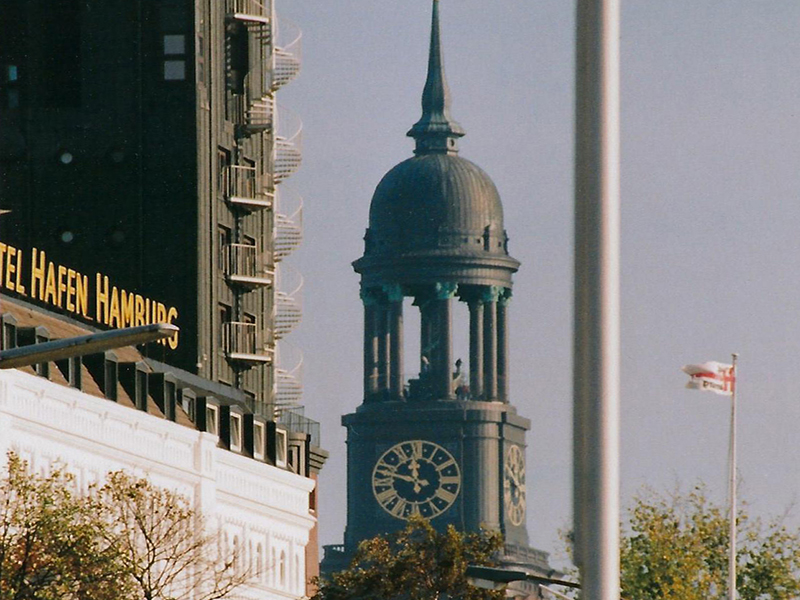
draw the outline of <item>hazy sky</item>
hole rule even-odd
[[[685,390],[682,364],[710,360],[729,362],[731,352],[740,352],[740,493],[757,515],[781,514],[796,499],[800,481],[797,433],[800,428],[800,207],[800,3],[795,0],[641,0],[622,3],[622,498],[625,505],[644,484],[664,491],[705,481],[715,499],[725,501],[729,402],[724,397]],[[511,397],[520,412],[533,421],[528,438],[528,526],[533,546],[561,555],[557,530],[569,525],[571,510],[571,332],[574,2],[563,0],[441,0],[441,14],[446,70],[453,97],[452,115],[467,130],[460,153],[491,174],[503,198],[512,255],[522,261],[511,306]],[[304,29],[303,73],[279,94],[279,102],[304,120],[304,166],[288,183],[305,198],[305,244],[289,262],[305,275],[305,323],[288,340],[305,352],[305,402],[308,415],[322,422],[323,446],[332,453],[321,479],[321,543],[340,543],[345,523],[345,443],[339,415],[353,411],[361,400],[361,307],[351,261],[361,256],[370,199],[379,180],[392,166],[412,155],[412,141],[404,134],[420,115],[419,99],[425,76],[431,0],[280,0],[279,13]]]

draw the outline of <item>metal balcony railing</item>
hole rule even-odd
[[[255,323],[241,322],[228,322],[223,324],[223,345],[227,358],[231,361],[248,367],[260,364],[273,363],[274,351],[267,347],[268,331],[261,331]]]
[[[314,446],[320,447],[321,443],[320,424],[316,421],[307,417],[303,413],[303,407],[298,407],[287,410],[280,410],[277,420],[278,424],[284,428],[292,432],[303,433],[309,435],[310,443]]]
[[[269,257],[259,251],[255,245],[243,244],[229,244],[224,248],[225,262],[225,276],[230,283],[249,289],[272,285],[274,281],[274,270],[270,268]]]
[[[302,32],[295,24],[281,18],[276,24],[276,43],[273,55],[273,63],[271,71],[269,89],[275,91],[293,80],[300,72],[302,61]]]
[[[270,9],[268,4],[254,0],[226,0],[226,14],[231,18],[243,21],[252,21],[264,23],[269,23],[271,19]]]
[[[274,201],[274,194],[268,192],[262,182],[257,169],[255,166],[228,165],[223,168],[221,175],[221,188],[227,202],[231,205],[249,212],[271,208]]]
[[[303,198],[288,188],[282,185],[279,192],[275,217],[275,229],[274,258],[275,262],[280,262],[300,246],[303,238]]]

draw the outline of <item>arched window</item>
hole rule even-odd
[[[233,557],[234,571],[237,575],[241,575],[242,563],[240,552],[240,548],[238,536],[234,536],[233,541]]]
[[[286,588],[286,556],[285,551],[281,551],[280,559],[279,572],[279,584],[280,588]]]
[[[295,555],[294,565],[295,585],[295,590],[298,594],[302,592],[302,574],[300,570],[300,560],[298,555]]]

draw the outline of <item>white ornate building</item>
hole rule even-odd
[[[122,470],[149,478],[154,484],[185,494],[210,521],[221,526],[226,546],[258,574],[254,586],[237,591],[236,596],[264,599],[300,598],[308,595],[307,579],[316,572],[316,553],[315,468],[311,464],[318,451],[292,453],[292,446],[309,448],[308,435],[280,429],[264,430],[263,445],[252,442],[253,419],[242,419],[231,428],[237,408],[216,396],[213,406],[210,397],[200,400],[209,420],[199,426],[195,404],[199,396],[177,383],[178,402],[172,410],[161,411],[154,392],[157,386],[146,386],[147,409],[135,406],[136,391],[118,383],[116,401],[97,393],[103,386],[84,363],[91,363],[90,356],[72,365],[82,372],[77,388],[70,385],[62,363],[0,371],[0,452],[15,451],[37,471],[47,471],[55,462],[64,465],[82,487],[101,480],[109,471]],[[74,327],[58,318],[4,299],[0,312],[3,329],[3,347],[9,347],[16,337],[31,329],[25,321],[37,318],[42,323],[35,328],[41,334],[57,328],[68,334]],[[137,364],[143,373],[142,363],[122,362],[138,355],[133,349],[123,349],[114,357],[105,352],[106,363],[122,373],[124,365]]]

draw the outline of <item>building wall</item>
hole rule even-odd
[[[0,371],[0,452],[14,450],[36,470],[45,470],[54,463],[61,463],[74,474],[81,487],[100,480],[110,471],[122,469],[137,475],[145,475],[154,483],[186,495],[206,517],[220,524],[231,547],[237,545],[245,551],[244,561],[262,560],[262,575],[257,585],[236,594],[246,598],[279,599],[304,597],[306,590],[306,550],[316,519],[309,503],[315,481],[233,453],[217,446],[218,438],[48,381],[20,371]]]
[[[274,206],[252,211],[229,202],[231,173],[252,168],[252,186],[261,195],[275,197],[276,132],[274,115],[261,127],[252,127],[251,110],[263,105],[274,106],[276,90],[287,81],[275,78],[277,25],[271,0],[107,0],[90,4],[82,0],[8,0],[0,3],[0,119],[5,133],[0,137],[0,197],[5,210],[2,241],[29,252],[34,248],[84,274],[105,273],[117,286],[177,308],[182,341],[176,349],[151,344],[145,353],[151,358],[241,390],[269,411],[276,391],[275,367],[267,357],[275,353],[276,298],[274,285],[276,232]],[[272,273],[272,282],[249,289],[229,282],[226,264],[229,244],[254,245],[261,268]],[[245,339],[249,352],[232,352],[223,332],[231,322],[256,326]],[[232,360],[233,353],[261,356],[262,360]]]

